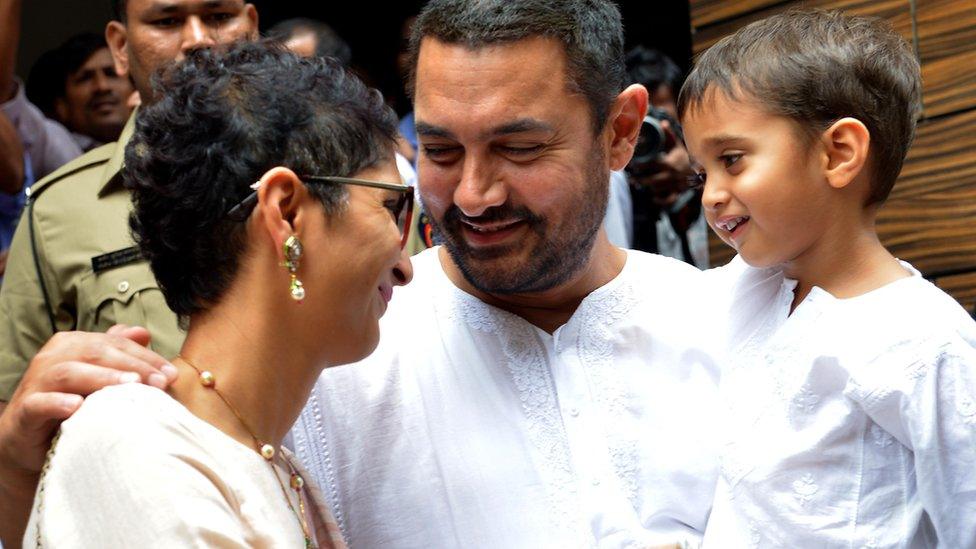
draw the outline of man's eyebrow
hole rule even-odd
[[[488,130],[487,135],[492,136],[501,136],[520,133],[536,131],[551,132],[555,130],[552,126],[539,120],[530,118],[522,118]]]
[[[417,135],[422,135],[426,137],[442,137],[445,139],[454,139],[454,134],[449,131],[445,128],[424,122],[414,122],[414,128],[417,132]]]

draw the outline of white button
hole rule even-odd
[[[123,293],[127,292],[130,287],[130,285],[128,281],[121,281],[118,285],[117,289],[119,293]]]
[[[600,481],[598,478],[594,478],[593,480],[592,478],[592,485],[595,487],[600,485]]]
[[[579,414],[579,409],[574,407],[570,409],[570,415],[573,417],[577,417]]]

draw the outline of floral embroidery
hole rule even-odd
[[[893,441],[893,437],[878,425],[872,423],[870,430],[871,437],[873,438],[875,445],[881,448],[885,448],[891,445]]]
[[[760,544],[762,540],[762,532],[758,527],[756,523],[751,521],[749,524],[749,536],[752,547],[756,548],[760,547]]]
[[[971,425],[976,424],[976,403],[974,403],[973,399],[966,395],[964,395],[960,398],[957,410],[965,422]]]
[[[808,384],[804,384],[799,391],[793,398],[793,405],[800,411],[809,414],[813,412],[820,401],[820,397],[811,390]]]
[[[794,494],[794,496],[802,506],[807,506],[812,500],[815,494],[819,491],[819,487],[816,483],[812,475],[808,473],[799,479],[793,482],[792,486]]]
[[[546,493],[552,511],[550,515],[555,532],[559,532],[571,539],[584,539],[588,532],[574,531],[575,525],[585,524],[584,520],[578,520],[579,509],[573,502],[579,501],[569,457],[568,441],[559,410],[554,383],[545,360],[544,350],[534,330],[529,328],[524,320],[511,314],[491,307],[473,298],[455,295],[450,298],[449,318],[456,319],[477,330],[498,337],[507,360],[507,367],[517,389],[527,418],[529,435],[536,449],[544,457],[542,475],[546,480]]]
[[[331,451],[325,431],[320,399],[321,399],[319,385],[315,384],[305,409],[291,431],[295,448],[295,454],[308,468],[316,483],[326,495],[334,519],[345,539],[349,539],[343,514],[342,507],[339,503],[339,494]],[[312,415],[311,421],[306,416],[310,411]],[[324,472],[324,476],[315,473]],[[314,444],[310,444],[310,440],[314,440]]]
[[[580,314],[580,337],[579,350],[580,358],[594,385],[596,398],[611,420],[605,425],[611,462],[617,475],[635,508],[639,508],[638,495],[639,491],[638,464],[640,459],[636,434],[627,429],[627,384],[613,364],[613,332],[611,327],[630,312],[636,303],[632,296],[637,294],[629,283],[621,283],[607,295],[595,300],[582,302]]]

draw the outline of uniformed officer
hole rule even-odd
[[[9,401],[32,357],[55,332],[65,330],[104,331],[116,323],[144,326],[152,333],[152,348],[164,356],[174,356],[184,339],[173,313],[168,309],[148,265],[137,253],[128,229],[128,216],[131,206],[129,193],[123,188],[119,174],[127,142],[135,125],[132,115],[117,143],[107,144],[72,161],[33,186],[32,193],[10,249],[5,280],[0,293],[0,401]],[[116,19],[107,25],[106,35],[118,73],[130,76],[143,101],[152,101],[151,75],[165,64],[179,60],[190,50],[257,37],[258,19],[255,7],[240,0],[171,0],[163,4],[154,0],[116,0]]]

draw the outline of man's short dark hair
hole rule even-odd
[[[648,48],[642,45],[638,45],[626,53],[625,62],[628,76],[631,81],[643,85],[652,93],[662,85],[666,85],[670,90],[673,96],[677,96],[683,81],[683,72],[672,59],[658,50]]]
[[[793,10],[750,24],[715,44],[700,57],[681,90],[677,107],[682,117],[689,109],[700,107],[707,99],[706,94],[717,91],[734,100],[750,100],[773,113],[794,119],[809,137],[815,136],[841,118],[852,117],[864,123],[870,133],[871,190],[867,205],[884,202],[893,187],[913,138],[917,119],[920,113],[921,80],[919,64],[909,44],[881,19],[846,15],[837,11]]]
[[[67,78],[75,72],[96,52],[108,47],[104,35],[93,33],[82,33],[73,36],[57,47],[42,54],[34,64],[30,70],[25,88],[25,92],[29,100],[37,106],[48,117],[55,118],[55,100],[65,96]]]
[[[124,23],[126,20],[126,14],[127,0],[111,0],[111,4],[113,16],[115,20],[120,21]]]
[[[246,224],[228,219],[226,213],[252,192],[250,185],[275,166],[286,166],[298,174],[349,176],[393,157],[397,119],[378,92],[370,89],[330,58],[301,58],[277,44],[246,42],[233,45],[225,54],[209,49],[196,51],[154,81],[160,100],[140,109],[135,132],[125,151],[124,182],[132,190],[135,209],[129,222],[138,245],[149,262],[167,302],[185,324],[187,317],[216,303],[233,280],[246,244]],[[346,192],[341,185],[308,185],[308,191],[320,200],[329,216],[341,212]]]
[[[306,33],[314,36],[316,45],[315,55],[322,57],[332,57],[338,60],[343,66],[348,67],[352,60],[352,51],[347,42],[340,37],[333,28],[323,22],[307,18],[292,18],[280,22],[271,27],[267,32],[268,38],[282,42],[286,42],[294,36]]]
[[[473,49],[496,44],[507,43],[538,36],[556,39],[564,45],[567,61],[568,83],[573,93],[581,93],[590,105],[594,129],[597,133],[604,127],[611,104],[625,86],[625,71],[623,61],[623,30],[619,10],[613,2],[605,0],[432,0],[425,5],[414,25],[410,43],[411,53],[411,66],[407,92],[413,95],[419,49],[422,39],[428,37],[450,44],[459,44]]]

